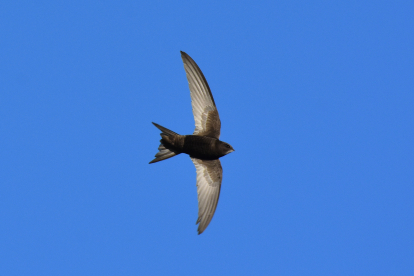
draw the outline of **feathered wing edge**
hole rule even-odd
[[[202,160],[194,158],[191,158],[196,168],[197,176],[198,210],[198,218],[196,222],[198,225],[198,234],[203,233],[206,228],[207,228],[213,217],[218,203],[221,188],[222,176],[222,168],[221,164],[219,160]]]
[[[220,131],[221,125],[218,112],[209,86],[206,79],[201,70],[192,58],[186,53],[181,51],[181,55],[189,86],[193,113],[196,127],[193,134],[198,135],[213,137],[218,139],[220,135]]]

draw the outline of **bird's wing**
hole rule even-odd
[[[181,51],[181,55],[186,73],[187,78],[189,85],[192,102],[192,108],[196,127],[193,134],[196,135],[206,136],[219,139],[221,124],[218,112],[209,86],[202,72],[198,66],[190,56],[184,52]]]
[[[206,229],[210,222],[215,212],[217,205],[220,193],[222,178],[222,168],[221,164],[219,160],[204,160],[193,158],[191,158],[196,168],[197,176],[198,210],[198,218],[196,224],[199,224],[198,230],[198,234],[200,234]]]

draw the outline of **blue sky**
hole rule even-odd
[[[204,1],[3,1],[0,5],[0,275],[414,275],[414,130],[414,17],[414,4],[410,1],[313,1]],[[222,123],[221,139],[231,144],[237,151],[221,159],[224,172],[221,194],[216,214],[207,230],[200,236],[196,233],[197,203],[194,166],[188,156],[181,155],[149,166],[159,146],[159,132],[150,122],[156,122],[181,134],[192,134],[194,127],[189,90],[179,50],[187,52],[201,67],[213,92]]]

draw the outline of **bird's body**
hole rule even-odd
[[[186,135],[184,141],[183,152],[188,154],[191,157],[206,160],[212,160],[217,159],[223,156],[227,153],[227,150],[222,150],[220,146],[223,142],[217,139],[209,137],[204,136],[190,135]]]
[[[192,160],[196,168],[197,174],[197,187],[199,206],[199,216],[197,222],[199,224],[198,233],[201,234],[206,228],[210,222],[214,214],[218,201],[222,179],[222,167],[219,158],[235,150],[229,144],[219,140],[221,124],[214,100],[209,87],[205,78],[198,66],[186,53],[182,52],[181,53],[189,85],[192,102],[193,112],[196,124],[196,129],[192,135],[180,135],[170,130],[155,123],[153,123],[157,128],[161,130],[161,144],[158,152],[150,163],[158,162],[172,157],[182,153],[188,154]]]
[[[172,136],[164,136],[160,141],[164,147],[178,154],[181,153],[186,153],[191,157],[206,160],[212,160],[220,158],[226,154],[227,150],[222,150],[220,146],[223,142],[217,139],[209,137],[204,136],[190,135],[176,135]],[[151,162],[152,163],[159,162],[157,161]]]

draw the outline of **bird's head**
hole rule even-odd
[[[235,151],[231,145],[225,142],[220,141],[221,143],[219,145],[220,152],[224,155],[223,156],[228,154],[234,151]]]

